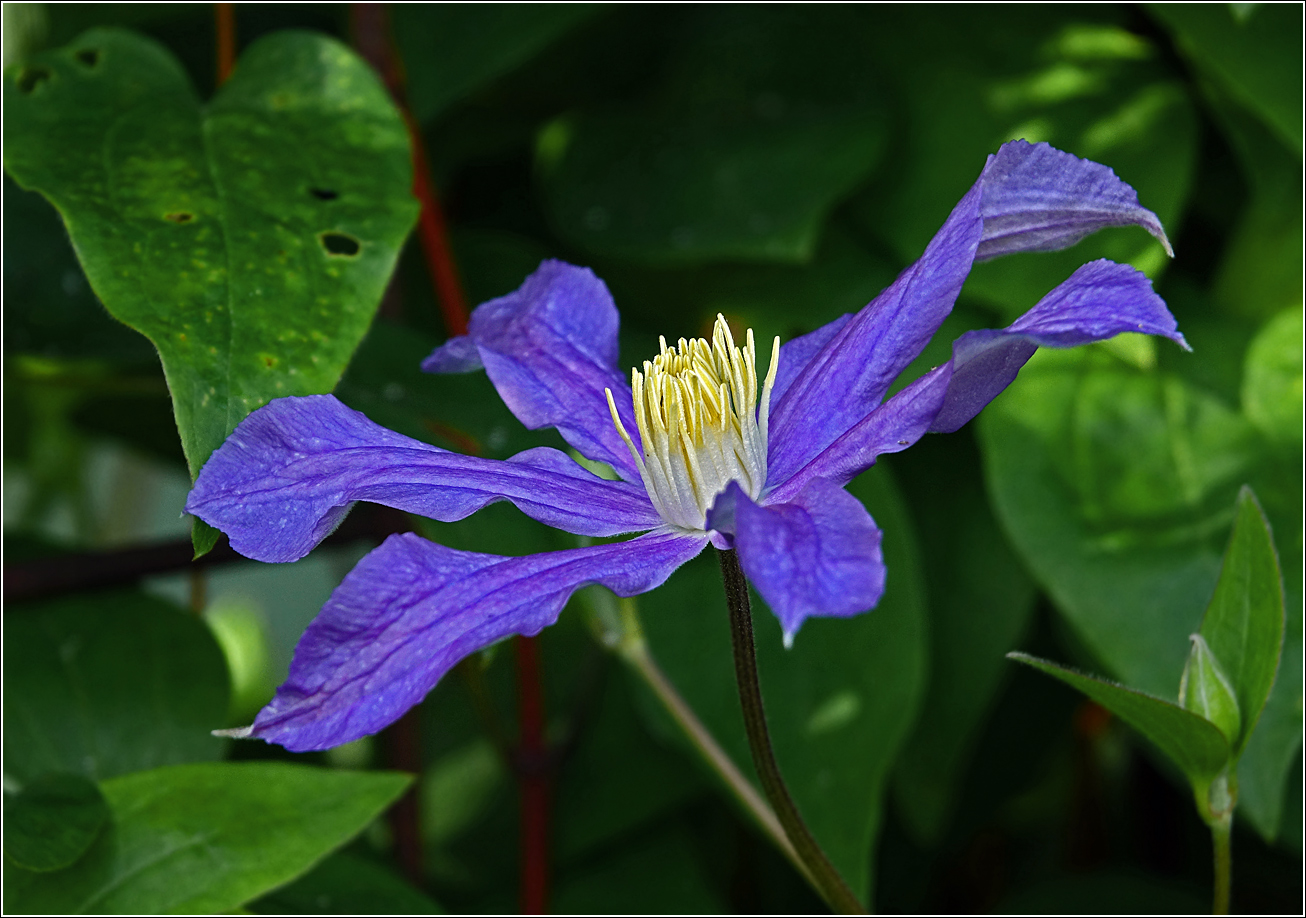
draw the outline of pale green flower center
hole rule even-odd
[[[676,348],[669,348],[664,338],[660,339],[661,354],[632,371],[633,408],[643,447],[642,456],[620,421],[611,391],[605,389],[615,427],[632,454],[653,505],[666,522],[687,529],[704,530],[707,509],[732,480],[755,500],[766,482],[769,403],[779,361],[779,337],[774,339],[771,359],[759,402],[755,344],[751,328],[743,348],[736,347],[724,317],[718,314],[711,340],[681,338]]]

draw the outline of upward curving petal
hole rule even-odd
[[[734,482],[719,496],[708,516],[711,529],[731,535],[743,570],[781,622],[787,645],[807,618],[815,616],[847,617],[866,611],[878,603],[885,587],[885,571],[880,546],[882,533],[862,504],[837,483],[813,478],[786,502],[757,504]]]
[[[628,449],[614,428],[604,391],[611,388],[622,422],[638,441],[628,378],[617,369],[619,319],[613,300],[604,283],[588,269],[548,259],[515,292],[478,306],[471,315],[468,335],[452,339],[432,353],[422,365],[428,372],[465,372],[483,365],[504,402],[527,428],[556,427],[567,442],[587,458],[608,463],[628,482],[641,480]]]
[[[455,454],[385,429],[328,395],[278,399],[248,416],[203,467],[185,509],[228,534],[234,550],[257,560],[282,562],[302,558],[340,523],[354,501],[367,500],[443,521],[459,520],[492,502],[508,500],[537,521],[581,535],[605,536],[650,529],[662,523],[641,486],[601,479],[555,449],[536,448],[501,461]]]
[[[582,586],[598,582],[622,596],[636,595],[660,585],[676,568],[701,552],[706,536],[663,528],[627,542],[514,558],[458,551],[432,543],[410,533],[394,535],[364,558],[339,586],[297,644],[288,679],[250,727],[229,734],[276,742],[295,752],[326,749],[375,732],[392,723],[427,694],[451,667],[468,655],[512,634],[533,635],[554,622],[571,593]]]
[[[980,177],[954,209],[921,257],[867,306],[847,320],[815,350],[811,345],[827,333],[824,328],[781,349],[781,371],[792,383],[773,399],[768,480],[781,483],[861,420],[880,402],[897,376],[917,356],[947,316],[975,260],[1016,252],[1061,249],[1106,226],[1137,224],[1169,246],[1155,214],[1139,206],[1135,191],[1106,167],[1039,144],[1014,141],[990,156]]]
[[[1187,348],[1175,320],[1145,275],[1133,268],[1103,259],[1084,265],[1006,329],[967,332],[954,342],[952,359],[921,377],[870,413],[768,495],[768,501],[787,501],[813,479],[829,479],[842,484],[872,465],[878,455],[907,448],[927,432],[953,432],[965,424],[1014,380],[1019,370],[1040,346],[1071,347],[1106,339],[1123,332],[1142,332],[1166,337]]]

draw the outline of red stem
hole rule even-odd
[[[403,116],[410,135],[414,177],[413,192],[420,202],[419,238],[446,329],[451,336],[467,333],[468,307],[452,252],[446,222],[431,175],[421,130],[405,104],[402,60],[392,40],[387,5],[355,3],[350,8],[357,47],[383,78]],[[549,848],[548,844],[549,758],[544,735],[544,718],[538,646],[533,638],[518,637],[516,659],[519,692],[520,748],[516,770],[521,786],[521,905],[523,913],[543,913],[547,906]]]
[[[544,735],[544,716],[541,684],[539,648],[535,638],[518,636],[515,641],[519,696],[520,746],[518,769],[521,785],[521,875],[520,906],[522,914],[542,914],[547,910],[548,868],[549,756]]]
[[[216,56],[217,84],[221,85],[227,80],[234,68],[235,60],[235,26],[234,3],[215,3],[216,31]]]

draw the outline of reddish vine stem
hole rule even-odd
[[[388,7],[384,4],[351,4],[351,18],[357,47],[383,78],[407,125],[412,153],[414,178],[413,193],[421,202],[418,236],[446,328],[451,336],[467,333],[468,308],[449,240],[447,225],[433,181],[421,131],[405,102],[403,63],[391,35]],[[539,650],[534,638],[519,637],[516,641],[516,665],[519,690],[520,746],[516,768],[521,790],[521,902],[524,913],[543,913],[547,906],[549,848],[548,843],[549,757],[544,735],[543,695],[539,671]]]
[[[234,3],[215,3],[216,31],[216,80],[219,87],[227,80],[234,68],[236,53]]]

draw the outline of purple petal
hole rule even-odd
[[[781,373],[793,380],[779,397],[773,394],[768,480],[781,483],[866,416],[880,402],[900,372],[918,355],[950,311],[975,259],[1022,251],[1041,251],[1066,246],[1107,225],[1139,224],[1165,242],[1156,215],[1138,206],[1135,192],[1105,167],[1040,144],[1018,141],[1005,144],[988,162],[976,183],[957,205],[919,259],[873,301],[830,335],[824,328],[806,337],[828,336],[821,348],[809,356],[810,342],[794,350],[794,367],[785,367],[786,351],[782,349]]]
[[[1131,267],[1102,259],[1083,266],[1005,330],[969,331],[954,342],[952,359],[911,384],[853,426],[789,480],[782,483],[768,495],[768,500],[786,501],[814,477],[843,483],[872,465],[879,454],[903,450],[928,432],[953,432],[965,424],[1014,380],[1019,370],[1039,346],[1066,348],[1106,339],[1123,332],[1139,332],[1167,337],[1187,347],[1174,319],[1144,274]]]
[[[429,372],[461,372],[477,366],[468,356],[468,341],[473,343],[489,376],[506,405],[528,429],[555,426],[568,443],[589,459],[609,463],[626,481],[639,481],[639,474],[628,449],[613,425],[604,390],[610,388],[625,428],[639,444],[628,377],[617,369],[619,319],[613,300],[604,283],[588,269],[546,259],[517,291],[478,306],[471,316],[468,336],[453,339],[435,351],[422,365]]]
[[[247,417],[203,467],[185,509],[228,534],[233,548],[245,556],[266,561],[292,561],[304,556],[340,523],[354,500],[370,501],[443,521],[459,520],[491,503],[507,499],[534,519],[577,534],[605,536],[654,528],[662,523],[641,486],[600,479],[557,450],[537,447],[502,461],[460,455],[411,439],[377,425],[329,395],[277,399]]]
[[[985,260],[1014,252],[1051,251],[1069,247],[1097,230],[1111,226],[1140,225],[1161,242],[1169,256],[1174,253],[1155,214],[1139,205],[1135,189],[1117,178],[1110,168],[1056,149],[1045,143],[1033,144],[1021,140],[1008,143],[989,159],[982,176],[984,233],[975,258]]]
[[[375,733],[418,703],[457,662],[478,650],[513,634],[533,635],[554,622],[572,592],[586,584],[599,583],[625,597],[641,593],[660,585],[675,569],[701,552],[707,537],[664,528],[625,542],[515,558],[456,551],[408,534],[393,535],[361,561],[336,590],[303,635],[295,651],[288,679],[250,727],[232,734],[275,742],[295,752],[325,749]]]
[[[884,593],[885,573],[880,547],[881,532],[860,502],[834,482],[814,478],[788,502],[758,505],[734,482],[718,498],[708,516],[710,528],[732,534],[741,565],[748,578],[779,618],[788,645],[806,618],[813,616],[851,616],[872,608]]]

